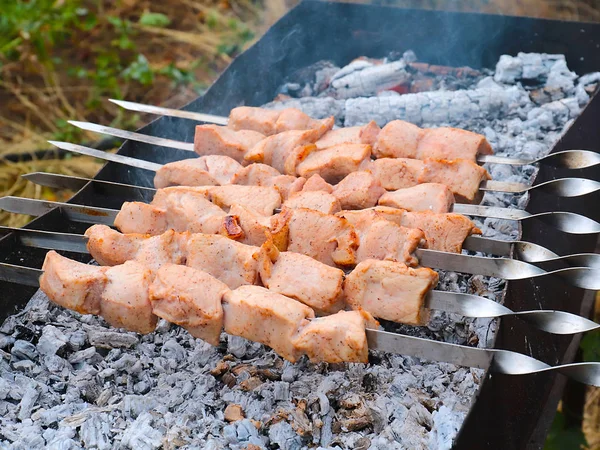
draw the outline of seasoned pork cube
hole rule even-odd
[[[316,210],[328,214],[334,214],[341,211],[340,201],[333,195],[326,192],[318,191],[305,191],[292,195],[283,205],[284,207],[293,208],[306,208]]]
[[[358,246],[358,238],[352,226],[345,219],[308,209],[301,208],[291,210],[289,225],[288,251],[304,254],[328,265],[350,265],[355,263],[356,259],[355,251]]]
[[[409,211],[429,211],[437,213],[446,213],[451,211],[454,203],[454,197],[451,190],[445,185],[437,183],[424,183],[415,186],[385,193],[379,198],[378,205],[403,209]]]
[[[342,285],[344,274],[342,270],[328,266],[308,256],[291,252],[280,252],[275,262],[266,264],[261,269],[260,274],[263,285],[272,291],[297,300],[314,309],[317,313],[326,314],[333,313],[342,309],[343,305],[341,301]]]
[[[231,184],[240,185],[266,186],[270,186],[271,180],[274,177],[281,175],[281,173],[276,169],[266,164],[254,163],[240,169],[231,179]]]
[[[194,145],[194,149],[196,153],[202,156],[209,155],[218,155],[227,156],[240,163],[244,161],[244,156],[252,147],[265,138],[265,135],[259,132],[251,130],[233,130],[228,127],[213,125],[198,125],[195,130]]]
[[[149,289],[149,296],[155,315],[184,328],[193,336],[204,340],[213,345],[218,345],[221,332],[223,328],[223,311],[221,303],[223,296],[230,291],[228,286],[203,271],[179,265],[166,265],[157,271],[155,278]]]
[[[269,239],[271,238],[271,221],[270,217],[259,215],[251,210],[239,205],[233,205],[230,210],[225,222],[225,231],[224,235],[247,245],[260,246]]]
[[[254,146],[245,156],[246,161],[252,163],[261,163],[269,165],[273,167],[283,174],[296,176],[296,166],[313,152],[317,149],[314,143],[318,137],[318,132],[314,130],[297,131],[286,131],[266,138]]]
[[[318,174],[314,174],[307,179],[301,191],[321,191],[329,193],[333,193],[333,186],[328,183]]]
[[[124,202],[114,221],[114,226],[124,233],[137,233],[155,235],[165,232],[169,227],[169,218],[166,210],[143,202]]]
[[[269,136],[277,133],[276,128],[276,123],[281,113],[280,111],[264,109],[264,108],[242,106],[232,109],[229,116],[228,127],[234,130],[253,130],[261,133],[264,135]]]
[[[477,228],[473,222],[463,215],[451,213],[439,214],[431,212],[425,211],[423,212],[405,212],[402,216],[401,225],[413,228],[418,228],[424,231],[425,235],[430,249],[447,252],[460,253],[465,239],[472,234],[481,234],[481,230]]]
[[[366,326],[365,311],[341,311],[332,315],[314,319],[301,330],[294,341],[295,346],[299,352],[306,354],[312,362],[326,362],[330,363],[353,362],[368,363],[368,344],[365,330]]]
[[[479,188],[482,181],[492,179],[487,170],[471,161],[458,159],[452,160],[426,159],[424,162],[424,169],[419,178],[419,183],[426,183],[430,182],[444,184],[452,190],[457,202],[466,203],[478,203],[483,195]]]
[[[214,155],[210,155],[197,158],[187,159],[166,164],[157,171],[154,180],[154,184],[156,189],[172,186],[198,186],[221,185],[230,184],[233,176],[243,167],[238,162],[228,156]]]
[[[436,272],[427,268],[410,268],[400,262],[373,260],[366,260],[357,265],[355,269],[346,277],[344,284],[344,293],[347,304],[353,309],[363,309],[378,318],[411,325],[425,325],[428,320],[428,311],[425,306],[426,297],[430,290],[434,288],[438,281],[438,276]]]
[[[127,261],[122,265],[108,268],[106,272],[107,282],[101,297],[100,314],[112,327],[122,328],[144,334],[155,330],[158,318],[153,313],[152,304],[149,299],[148,291],[153,278],[152,271],[140,263],[133,261]]]
[[[335,186],[332,193],[340,201],[341,209],[362,209],[375,206],[380,197],[386,192],[377,178],[369,172],[365,171],[358,171],[349,174]]]
[[[361,164],[370,157],[371,146],[359,144],[341,144],[311,154],[303,161],[298,164],[296,168],[297,174],[303,177],[308,178],[314,174],[318,174],[329,183],[336,183],[350,173],[357,171]]]
[[[240,243],[219,235],[192,234],[181,244],[183,252],[186,256],[185,265],[207,272],[233,289],[243,285],[259,283],[259,267],[268,256],[264,248],[251,246]]]
[[[276,122],[275,127],[276,134],[292,130],[317,130],[320,138],[322,136],[331,130],[335,122],[335,120],[333,116],[321,120],[312,118],[300,110],[295,108],[288,108],[282,110]]]
[[[385,125],[379,133],[373,149],[373,155],[377,158],[417,158],[417,149],[420,141],[425,134],[424,130],[417,126],[401,120],[394,120]]]
[[[106,274],[107,267],[92,266],[68,259],[53,251],[49,251],[46,255],[42,268],[44,272],[40,278],[40,288],[48,297],[51,301],[65,308],[84,314],[99,314],[101,294],[107,281]]]
[[[424,170],[424,162],[418,160],[403,158],[383,158],[373,161],[366,161],[360,169],[370,171],[380,182],[383,188],[387,190],[395,190],[414,186],[419,183],[419,178]]]
[[[222,208],[229,209],[236,204],[243,206],[260,214],[267,216],[272,215],[274,210],[281,206],[281,197],[278,191],[274,187],[258,186],[228,185],[230,186],[223,186],[213,187],[209,189],[209,196],[211,201]]]
[[[295,339],[299,330],[308,324],[310,319],[314,318],[313,310],[297,301],[259,286],[242,286],[234,290],[226,293],[223,300],[224,320],[224,328],[227,333],[267,345],[287,360],[294,362],[303,354],[295,346]]]
[[[492,154],[493,151],[485,136],[465,130],[454,128],[441,127],[434,129],[426,129],[423,138],[419,141],[417,151],[415,157],[419,159],[433,158],[450,160],[457,159],[464,159],[475,162],[478,154]]]
[[[195,233],[201,233],[216,234],[221,230],[226,213],[216,204],[208,199],[205,193],[198,189],[187,187],[172,187],[158,190],[151,204],[166,211],[167,223],[167,228],[180,232],[188,231]],[[219,189],[226,188],[229,186],[220,187],[214,186]],[[127,230],[133,230],[130,224]]]
[[[328,132],[316,142],[317,148],[321,150],[326,148],[345,143],[359,144],[374,145],[380,130],[380,129],[374,120],[364,126],[360,126],[339,128]]]

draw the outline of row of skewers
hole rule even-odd
[[[475,162],[492,152],[484,137],[462,130],[448,129],[424,130],[397,120],[380,129],[373,123],[360,127],[332,130],[333,119],[315,120],[294,109],[277,112],[245,107],[233,109],[228,126],[202,125],[196,127],[195,150],[202,156],[161,166],[149,164],[143,167],[156,170],[155,185],[158,189],[151,204],[127,201],[114,217],[114,224],[123,234],[99,225],[88,230],[87,248],[98,262],[111,268],[82,265],[50,252],[43,267],[42,288],[54,302],[81,312],[100,314],[111,324],[141,332],[151,332],[158,316],[188,328],[194,335],[215,343],[221,329],[266,344],[293,362],[302,353],[317,361],[367,361],[367,328],[376,328],[375,318],[423,326],[427,321],[428,301],[443,307],[443,293],[432,294],[438,275],[429,268],[412,268],[419,265],[511,279],[549,275],[543,269],[514,260],[460,255],[465,243],[476,251],[502,247],[488,239],[472,237],[481,232],[467,217],[451,212],[460,207],[478,207],[454,202],[476,202],[484,189],[516,189],[489,181],[489,173]],[[552,272],[581,287],[599,289],[595,270],[579,266]],[[594,326],[580,321],[576,333]],[[581,218],[594,233],[595,222]],[[77,151],[71,144],[56,143],[61,147]],[[144,166],[129,160],[119,161]]]

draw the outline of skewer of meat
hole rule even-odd
[[[304,354],[314,362],[368,362],[368,346],[365,331],[367,325],[376,326],[374,319],[363,311],[341,311],[332,315],[316,319],[313,310],[298,301],[258,286],[244,285],[232,290],[225,284],[203,271],[184,266],[168,264],[161,267],[154,273],[140,263],[128,261],[122,265],[110,267],[91,266],[68,259],[51,250],[46,256],[40,281],[41,288],[53,302],[81,313],[100,315],[112,326],[142,333],[154,332],[159,317],[186,328],[194,337],[200,338],[214,345],[218,345],[221,331],[268,345],[283,357],[294,363]]]

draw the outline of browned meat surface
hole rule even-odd
[[[292,362],[296,361],[302,354],[294,345],[295,338],[299,330],[310,323],[308,319],[314,318],[314,312],[310,308],[295,300],[257,286],[242,286],[226,293],[223,300],[224,322],[225,331],[230,334],[243,337],[247,339],[267,345],[275,350],[278,354]]]
[[[107,267],[93,266],[77,262],[64,257],[54,251],[49,251],[46,255],[42,268],[44,272],[40,278],[40,287],[50,300],[59,305],[82,314],[99,314],[101,294],[107,281],[106,274]]]
[[[419,228],[424,231],[430,249],[448,252],[459,253],[462,251],[462,246],[465,239],[472,234],[481,234],[481,232],[470,219],[462,215],[452,213],[438,214],[431,212],[405,212],[402,216],[402,225],[412,228]]]
[[[329,183],[336,183],[350,173],[357,171],[362,163],[370,157],[371,146],[359,144],[341,144],[323,150],[311,153],[306,159],[298,164],[296,168],[297,174],[303,177],[307,178],[315,174],[318,174]]]
[[[328,265],[351,265],[355,263],[356,259],[355,251],[358,246],[358,238],[352,226],[345,219],[308,209],[291,209],[289,224],[289,234],[287,250],[309,256]]]
[[[328,266],[308,256],[291,252],[280,252],[273,263],[265,264],[262,268],[260,274],[263,285],[272,291],[297,300],[311,307],[318,313],[327,314],[339,311],[344,306],[341,301],[342,285],[344,274],[342,270]]]
[[[168,215],[166,210],[143,202],[124,202],[114,221],[114,226],[118,229],[125,233],[137,233],[155,235],[165,232],[169,227]]]
[[[315,319],[301,329],[294,341],[295,347],[302,353],[306,354],[312,362],[326,362],[330,363],[351,362],[368,363],[368,346],[365,329],[367,325],[366,313],[362,311],[341,311],[332,315]]]
[[[443,127],[434,129],[426,129],[423,137],[418,144],[417,155],[417,159],[424,159],[431,158],[451,160],[456,159],[465,159],[475,162],[478,154],[492,154],[493,151],[485,136],[461,129]]]
[[[425,301],[430,290],[434,288],[438,281],[438,276],[436,272],[427,268],[410,268],[400,262],[371,260],[367,260],[360,263],[347,277],[344,283],[344,293],[347,304],[353,309],[363,309],[375,317],[396,322],[414,325],[423,325],[427,323],[429,317]]]
[[[373,149],[373,155],[378,158],[417,158],[417,149],[420,141],[425,134],[424,130],[417,126],[401,120],[394,120],[385,125],[379,133]]]
[[[277,133],[276,128],[276,123],[281,111],[270,110],[254,107],[249,107],[243,106],[232,109],[229,116],[229,120],[227,126],[235,130],[253,130],[261,133],[267,136]]]
[[[231,184],[232,177],[243,168],[238,162],[228,156],[214,155],[210,155],[197,158],[187,159],[166,164],[157,171],[154,181],[154,185],[158,189],[170,186],[202,186]]]
[[[317,130],[320,138],[322,136],[331,130],[335,122],[335,120],[333,116],[321,120],[312,118],[296,108],[288,108],[283,110],[282,110],[276,122],[275,127],[276,134],[277,133],[293,130]]]
[[[328,214],[334,214],[342,210],[339,201],[334,195],[321,191],[304,191],[295,194],[285,201],[283,205],[285,207],[296,209],[297,208],[306,208],[316,210]]]
[[[226,218],[224,224],[224,230],[223,235],[247,245],[260,246],[272,237],[271,232],[271,218],[260,215],[251,210],[239,205],[233,205],[230,209],[229,214]]]
[[[127,261],[122,265],[108,268],[106,272],[107,282],[101,296],[101,310],[100,314],[112,327],[122,328],[144,334],[154,331],[158,318],[153,312],[152,304],[149,299],[148,294],[149,287],[153,279],[153,273],[146,266],[135,261]]]
[[[247,166],[238,171],[232,178],[232,184],[240,185],[273,187],[277,189],[282,199],[285,200],[294,193],[301,191],[306,179],[288,175],[283,175],[276,169],[268,165],[259,163],[255,163]]]
[[[360,169],[370,171],[380,182],[383,188],[387,190],[395,190],[410,187],[418,184],[420,176],[423,170],[423,162],[415,159],[399,158],[383,158],[372,161],[366,161]]]
[[[333,194],[339,201],[342,209],[362,209],[375,206],[380,197],[386,192],[377,178],[369,172],[365,171],[358,171],[349,174],[336,185],[333,189]]]
[[[155,315],[183,327],[193,336],[204,340],[213,345],[218,345],[221,332],[223,328],[223,311],[221,303],[223,296],[230,291],[228,286],[203,271],[177,265],[165,265],[156,272],[155,278],[149,289],[149,296]]]
[[[491,179],[489,173],[482,167],[471,161],[458,159],[453,160],[425,159],[424,169],[419,178],[419,183],[438,183],[447,185],[452,191],[457,202],[464,203],[479,203],[483,194],[479,191],[479,187],[482,181]]]
[[[333,187],[328,183],[318,174],[314,174],[307,179],[303,186],[302,191],[321,191],[329,193],[333,193]]]
[[[278,191],[274,187],[256,186],[228,185],[230,186],[223,186],[213,187],[209,189],[209,197],[212,202],[221,207],[227,209],[231,208],[235,204],[243,206],[260,214],[267,216],[272,215],[274,210],[281,206],[281,197]]]
[[[240,163],[244,161],[244,156],[252,147],[265,138],[265,134],[251,130],[246,129],[242,130],[234,130],[228,127],[213,125],[196,125],[194,141],[194,149],[196,153],[202,156],[211,155],[218,155],[227,156]]]
[[[326,148],[345,143],[374,145],[376,141],[380,129],[376,122],[372,121],[364,126],[347,127],[335,129],[328,132],[316,142],[317,148],[321,150]]]
[[[385,193],[380,197],[378,203],[379,205],[403,209],[409,211],[429,211],[437,213],[446,213],[451,211],[454,203],[454,197],[451,190],[445,185],[437,183],[424,183],[415,186]]]

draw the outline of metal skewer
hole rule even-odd
[[[527,262],[504,258],[493,258],[443,252],[420,248],[415,251],[415,255],[423,266],[471,274],[488,276],[510,280],[521,280],[553,275],[561,277],[571,285],[585,289],[600,290],[600,269],[585,267],[571,267],[548,272]],[[103,208],[95,208],[72,204],[20,198],[8,196],[0,199],[0,208],[10,212],[33,215],[41,215],[57,207],[71,220],[87,223],[112,225],[119,211]]]
[[[600,386],[600,363],[592,362],[551,366],[536,359],[520,353],[498,349],[477,348],[403,335],[372,329],[366,329],[367,340],[370,349],[416,357],[427,360],[445,362],[462,366],[489,369],[493,372],[510,375],[520,375],[556,371],[582,383]],[[0,280],[31,286],[39,287],[39,277],[43,274],[42,270],[3,263],[0,263]]]
[[[600,328],[599,324],[577,315],[562,311],[542,310],[516,312],[487,298],[471,294],[458,293],[433,290],[429,293],[426,307],[475,318],[496,318],[508,316],[517,316],[540,330],[555,334],[576,334],[590,331]],[[89,253],[87,246],[88,238],[82,235],[66,233],[62,233],[7,227],[0,227],[0,233],[14,233],[22,245],[50,250],[64,251],[82,253]]]
[[[475,205],[461,204],[454,204],[452,212],[479,217],[488,217],[509,220],[524,221],[530,219],[538,219],[562,231],[572,234],[591,234],[600,233],[600,223],[581,215],[568,212],[547,212],[532,214],[523,210]],[[163,166],[159,164],[126,156],[110,153],[80,145],[56,141],[47,141],[61,149],[135,167],[157,172]],[[34,182],[42,184],[47,180],[50,175],[43,177],[38,175],[30,174],[32,180],[39,180]],[[133,188],[137,187],[129,185]]]
[[[577,169],[581,169],[591,167],[600,164],[600,154],[587,150],[566,150],[535,159],[510,158],[506,157],[490,155],[478,155],[476,159],[478,163],[484,163],[514,165],[523,165],[544,164],[560,168]],[[187,111],[141,104],[140,103],[111,99],[109,101],[127,110],[165,116],[175,117],[216,124],[219,125],[227,125],[228,118],[214,115]]]

